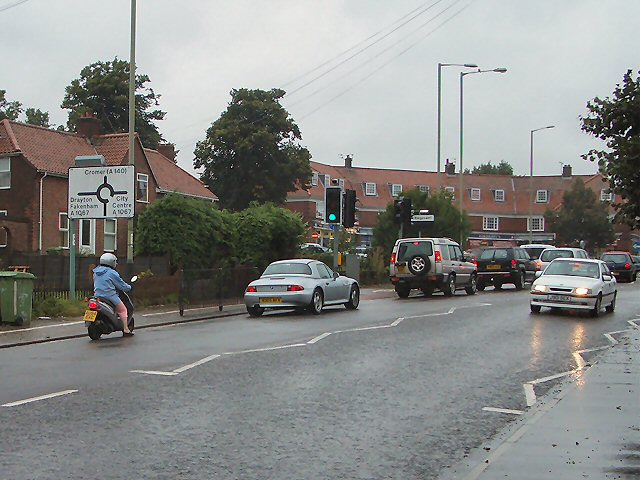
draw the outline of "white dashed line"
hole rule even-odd
[[[17,406],[38,401],[52,398],[60,396],[66,395],[77,392],[79,390],[66,390],[58,392],[31,398],[9,403],[3,404],[2,407],[10,407]]]
[[[508,409],[500,408],[489,407],[485,407],[481,410],[490,412],[501,413],[519,415],[523,415],[525,411],[519,410]]]
[[[188,365],[173,370],[173,372],[177,374],[181,373],[190,369],[208,362],[220,356],[219,354],[214,354],[197,361]]]
[[[141,370],[131,370],[130,373],[136,373],[149,375],[168,376],[174,376],[179,374],[175,372],[156,371],[142,370]]]
[[[318,336],[307,342],[307,344],[314,344],[319,341],[331,335],[331,332],[326,332]]]

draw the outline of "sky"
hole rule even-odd
[[[507,73],[488,72],[463,76],[463,169],[504,160],[513,166],[516,175],[529,175],[532,129],[555,125],[534,134],[534,175],[559,175],[563,164],[570,164],[576,174],[595,174],[597,166],[579,157],[593,148],[605,148],[603,143],[581,131],[579,117],[585,114],[588,100],[609,97],[627,70],[640,71],[639,0],[137,0],[136,45],[136,72],[150,76],[149,86],[161,96],[159,107],[168,114],[157,125],[165,140],[176,145],[179,165],[194,175],[193,154],[196,142],[205,139],[206,130],[228,107],[231,89],[283,88],[287,93],[282,102],[302,132],[301,144],[310,150],[313,161],[340,166],[345,155],[351,155],[356,167],[437,171],[438,63],[476,63],[483,71],[506,67]],[[6,90],[6,99],[49,112],[52,125],[66,124],[68,112],[60,108],[66,86],[79,77],[82,68],[95,62],[129,58],[131,0],[0,0],[0,89]],[[460,72],[474,70],[451,66],[441,69],[441,160],[460,161]]]

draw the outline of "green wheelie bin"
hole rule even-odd
[[[29,273],[5,271],[0,271],[0,322],[22,326],[29,326],[31,321],[32,313],[32,299],[35,276]]]

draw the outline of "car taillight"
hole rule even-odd
[[[435,251],[435,261],[436,263],[440,263],[442,260],[441,252],[439,251]]]
[[[396,254],[395,252],[391,254],[390,263],[393,264],[395,263],[396,259]]]
[[[298,291],[303,291],[304,289],[304,287],[300,285],[288,285],[287,287],[287,291],[297,292]]]
[[[536,262],[536,268],[537,270],[541,270],[541,261],[539,260],[537,261]]]
[[[246,290],[247,293],[257,293],[257,288],[254,286],[248,286]]]
[[[517,261],[514,259],[512,259],[511,262],[511,266],[514,267],[517,265]]]
[[[89,303],[89,309],[94,310],[96,310],[98,307],[98,305],[96,301],[92,299]]]
[[[478,264],[478,263],[475,259],[473,262],[473,263],[477,270]]]
[[[628,262],[626,265],[625,263],[625,269],[627,269],[627,270],[631,268],[631,266]]]

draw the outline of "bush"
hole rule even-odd
[[[83,299],[78,299],[72,302],[71,301],[53,296],[49,296],[43,301],[34,303],[33,308],[33,317],[73,317],[82,316],[83,313],[87,306]]]

